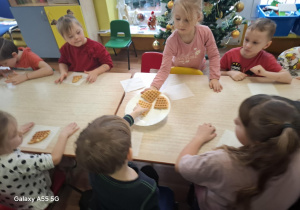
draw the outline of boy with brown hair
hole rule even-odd
[[[134,119],[142,113],[149,110],[138,106],[130,115],[126,115],[123,119],[120,117],[112,115],[105,115],[96,119],[85,128],[80,134],[76,142],[76,158],[79,164],[89,172],[90,183],[93,189],[90,201],[89,198],[80,200],[86,200],[80,203],[81,209],[85,209],[87,204],[91,210],[95,210],[99,209],[124,210],[159,210],[158,189],[155,181],[147,176],[141,171],[136,171],[127,164],[132,160],[133,154],[131,146],[131,134],[130,125],[134,124]]]
[[[291,83],[292,79],[291,75],[278,64],[276,58],[272,54],[268,53],[264,50],[270,46],[272,42],[272,38],[275,32],[276,28],[276,23],[268,18],[258,18],[247,28],[244,39],[243,46],[241,47],[234,48],[225,53],[220,62],[221,66],[221,76],[230,76],[233,80],[237,81],[241,81],[247,76],[251,76],[253,75],[266,77],[278,82],[287,83]]]

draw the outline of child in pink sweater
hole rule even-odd
[[[170,73],[171,66],[188,67],[203,70],[205,66],[205,54],[207,53],[209,60],[209,66],[210,70],[209,77],[210,81],[208,86],[216,92],[220,92],[223,88],[219,82],[220,74],[220,59],[219,52],[216,45],[215,40],[211,31],[207,26],[199,25],[198,22],[203,18],[202,9],[202,0],[175,0],[172,14],[174,21],[174,25],[176,29],[167,40],[163,55],[162,65],[151,85],[150,89],[160,89]]]

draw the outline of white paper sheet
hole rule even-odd
[[[125,80],[120,81],[123,88],[125,92],[128,92],[140,89],[145,87],[145,85],[142,80],[141,78],[137,77],[135,78],[133,78]]]
[[[221,146],[222,145],[226,145],[235,147],[239,147],[242,146],[242,145],[237,138],[234,132],[229,130],[225,130],[219,141],[216,146],[217,147]]]
[[[49,126],[39,125],[34,125],[34,126],[28,133],[24,135],[24,138],[22,144],[19,146],[24,147],[26,147],[42,149],[46,149],[52,140],[60,129],[60,127]],[[34,134],[38,131],[43,131],[46,130],[50,130],[50,133],[48,137],[42,141],[38,143],[32,144],[28,144],[28,143],[32,138]]]
[[[191,97],[195,96],[194,95],[187,85],[185,83],[181,83],[183,84],[174,85],[166,87],[163,92],[172,100],[177,100],[186,98]]]
[[[73,85],[78,86],[85,81],[86,81],[86,79],[88,76],[88,74],[83,73],[73,72],[72,74],[68,75],[68,76],[64,81],[63,79],[63,83],[69,84]],[[72,83],[73,77],[75,76],[79,76],[82,75],[82,77],[78,82],[74,83]]]
[[[133,131],[132,132],[131,139],[133,154],[134,158],[135,157],[139,155],[140,147],[142,140],[143,136],[143,132]]]
[[[273,84],[257,83],[250,83],[248,84],[248,88],[249,88],[252,95],[261,94],[278,95],[279,95],[277,90]]]

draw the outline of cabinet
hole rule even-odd
[[[73,0],[10,0],[10,8],[17,22],[26,43],[32,50],[34,52],[43,58],[59,58],[60,56],[59,49],[65,42],[57,30],[55,25],[52,24],[54,20],[58,20],[61,16],[66,15],[68,10],[72,11],[77,20],[82,24],[84,30],[85,36],[97,41],[100,41],[97,34],[98,30],[98,25],[93,4],[93,0],[83,0],[81,1]]]

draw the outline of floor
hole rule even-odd
[[[175,199],[177,203],[178,210],[188,210],[190,209],[186,202],[186,199],[190,184],[190,183],[184,180],[179,174],[174,171],[174,166],[170,165],[154,164],[150,164],[155,168],[159,175],[159,184],[163,186],[168,186],[174,191]],[[133,51],[130,52],[130,63],[132,69],[128,70],[127,56],[127,52],[123,50],[116,56],[112,54],[112,58],[114,66],[111,72],[129,72],[133,74],[140,71],[142,50],[137,52],[138,56],[136,58]],[[66,185],[63,189],[59,196],[59,201],[53,205],[53,210],[79,210],[78,202],[81,194],[75,190],[70,187],[70,185]],[[69,174],[69,183],[79,189],[83,191],[87,190],[91,188],[88,181],[87,173],[83,170],[77,167]],[[47,59],[46,62],[50,64],[53,69],[58,70],[58,66],[57,59]],[[150,163],[139,162],[135,162],[139,168]],[[221,56],[226,50],[221,48],[220,52]]]

